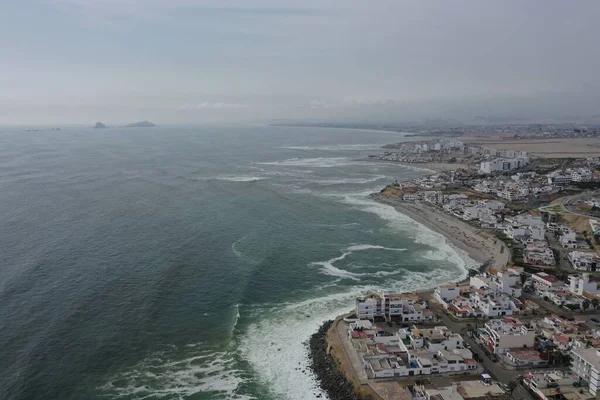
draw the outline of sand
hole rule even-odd
[[[476,145],[493,148],[520,151],[526,151],[531,155],[546,158],[564,158],[568,157],[581,158],[588,156],[600,156],[600,138],[560,138],[538,139],[521,139],[507,138],[503,139],[491,138],[466,138],[465,136],[464,140],[467,145]]]
[[[504,247],[504,243],[491,232],[484,231],[429,205],[421,203],[411,203],[378,194],[374,196],[375,200],[394,206],[396,210],[428,228],[445,236],[447,242],[466,252],[472,259],[482,264],[489,264],[497,269],[503,269],[507,267],[510,261],[510,249]]]

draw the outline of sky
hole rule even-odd
[[[600,60],[599,1],[517,0],[488,1],[474,0],[23,0],[0,2],[0,124],[66,124],[123,123],[142,120],[164,123],[302,121],[416,122],[439,118],[455,121],[540,121],[600,118]]]

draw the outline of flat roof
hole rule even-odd
[[[583,360],[591,365],[597,370],[600,370],[600,357],[598,354],[598,349],[594,348],[588,349],[580,349],[572,350],[572,352],[583,359]]]
[[[511,354],[515,357],[520,360],[531,361],[548,361],[543,359],[542,359],[538,351],[533,349],[514,348],[516,349],[511,349],[507,352]]]
[[[481,381],[461,381],[460,384],[459,393],[467,398],[480,398],[484,396],[489,393],[493,395],[499,395],[505,393],[498,385],[494,383],[490,384],[486,384]]]

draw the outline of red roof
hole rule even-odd
[[[542,275],[538,273],[533,275],[539,278],[548,282],[552,283],[557,281],[555,277],[554,276],[545,274],[546,275]]]

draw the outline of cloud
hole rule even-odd
[[[397,104],[397,101],[392,99],[371,98],[363,97],[347,97],[340,99],[331,99],[327,100],[321,99],[316,99],[310,100],[308,106],[312,109],[320,109],[343,108],[370,106],[391,106]]]
[[[192,104],[188,104],[181,106],[181,109],[188,110],[199,110],[208,109],[215,110],[238,109],[247,108],[248,105],[236,103],[214,102],[201,102],[203,103]]]
[[[322,13],[318,8],[294,5],[287,7],[279,2],[266,0],[254,1],[252,6],[248,6],[248,1],[230,0],[215,1],[211,0],[46,0],[59,9],[69,13],[91,18],[110,19],[146,18],[163,17],[167,13],[172,12],[176,14],[213,17],[218,16],[257,16],[266,17],[316,15]]]

